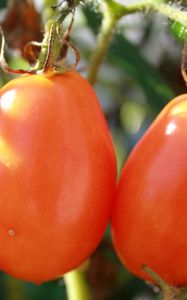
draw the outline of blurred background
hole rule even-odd
[[[173,36],[167,20],[159,15],[148,13],[142,14],[138,13],[121,19],[114,33],[112,42],[105,59],[100,69],[95,89],[100,100],[111,131],[115,147],[119,174],[123,164],[131,150],[147,128],[166,103],[175,96],[186,92],[186,87],[181,74],[181,42]],[[130,274],[121,264],[115,254],[111,241],[110,227],[108,228],[104,238],[100,245],[93,255],[86,269],[86,277],[92,292],[93,300],[114,300],[118,299],[133,300],[148,300],[155,299],[156,295],[150,286]],[[31,40],[41,40],[42,36],[41,17],[43,10],[43,0],[34,0],[36,11],[30,8],[26,10],[23,2],[32,4],[32,1],[14,0],[0,0],[0,20],[4,30],[7,44],[6,51],[6,56],[11,68],[29,68],[22,56],[22,46]],[[83,8],[79,8],[76,13],[74,28],[72,37],[74,44],[81,54],[81,60],[77,69],[86,77],[92,55],[94,51],[102,17],[97,6],[88,1],[89,5]],[[39,286],[21,281],[0,272],[0,300],[67,300],[65,284],[62,278]],[[0,70],[0,82],[1,86],[15,76],[7,74]],[[182,1],[183,6],[187,5],[187,1]],[[136,1],[128,0],[129,4]]]

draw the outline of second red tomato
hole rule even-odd
[[[112,227],[115,246],[120,257],[126,267],[135,274],[145,279],[151,279],[141,267],[145,264],[162,278],[169,283],[176,286],[182,286],[187,285],[187,174],[187,95],[181,95],[167,105],[132,152],[124,166],[117,190],[116,202],[113,209]]]

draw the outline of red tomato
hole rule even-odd
[[[135,148],[129,157],[123,169],[122,174],[117,189],[117,198],[113,210],[112,227],[115,246],[122,261],[127,268],[136,275],[145,279],[151,279],[142,269],[142,265],[145,264],[167,282],[176,286],[180,286],[187,285],[187,94],[178,97],[172,101],[167,105]]]
[[[94,250],[100,241],[105,230],[111,209],[111,204],[115,187],[116,167],[114,153],[110,135],[96,96],[88,82],[75,72],[49,77],[42,75],[25,76],[11,81],[1,89],[0,94],[0,247],[0,269],[18,278],[39,283],[58,277],[81,264]]]

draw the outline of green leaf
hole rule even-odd
[[[0,8],[6,7],[7,1],[8,0],[1,0],[0,3]]]
[[[98,34],[100,26],[102,20],[102,16],[99,12],[95,11],[91,6],[90,8],[87,4],[87,6],[83,7],[83,9],[82,9],[87,21],[87,23],[92,30],[95,34]]]
[[[155,68],[150,65],[141,55],[137,48],[133,44],[128,41],[120,34],[116,34],[110,48],[108,56],[111,62],[115,63],[115,65],[119,67],[137,82],[142,86],[149,102],[155,110],[157,112],[170,100],[174,97],[174,93],[171,88],[170,88],[162,77]]]
[[[153,66],[145,60],[136,46],[135,46],[122,36],[122,34],[114,34],[113,41],[109,50],[107,56],[109,60],[113,65],[118,67],[136,81],[143,89],[148,100],[150,106],[154,112],[155,115],[162,109],[165,104],[175,96],[174,92],[169,86],[165,80]],[[95,34],[99,33],[99,28],[101,23],[101,19],[99,15],[95,12],[87,7],[84,11],[88,26],[92,29]]]

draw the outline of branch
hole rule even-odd
[[[92,85],[95,83],[100,66],[104,59],[106,55],[110,42],[112,38],[113,31],[114,31],[117,25],[118,20],[123,17],[127,15],[139,12],[148,12],[150,11],[162,14],[171,20],[178,22],[187,27],[187,11],[183,11],[178,7],[170,5],[172,4],[168,4],[163,0],[143,0],[137,3],[130,5],[123,5],[119,3],[115,2],[115,0],[103,0],[103,19],[95,51],[93,55],[91,64],[88,76],[88,79]]]

